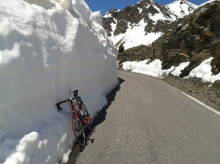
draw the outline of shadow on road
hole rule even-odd
[[[95,132],[95,127],[100,124],[104,121],[105,121],[106,116],[107,114],[107,110],[112,103],[115,99],[116,94],[120,89],[121,88],[120,85],[126,80],[124,80],[120,78],[118,78],[119,82],[119,83],[107,96],[107,103],[105,107],[104,106],[102,110],[100,110],[100,111],[96,117],[95,117],[91,126],[92,130],[92,133]],[[69,161],[65,164],[75,164],[76,162],[76,160],[82,150],[81,150],[79,145],[77,144],[75,144],[72,149],[72,151],[69,157]],[[91,132],[90,134],[87,134],[87,138],[89,138],[91,136]]]
[[[92,129],[94,130],[95,127],[104,121],[107,113],[107,110],[111,104],[115,99],[116,93],[120,90],[120,86],[124,81],[123,79],[119,78],[118,77],[119,83],[107,96],[107,103],[105,107],[101,110],[95,118],[92,124]]]

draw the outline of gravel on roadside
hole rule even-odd
[[[163,78],[164,81],[173,86],[179,89],[189,95],[201,101],[219,111],[220,111],[220,81],[216,81],[215,83],[206,83],[201,81],[201,79],[193,78],[188,78],[188,79],[171,76],[167,76]]]

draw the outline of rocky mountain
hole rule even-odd
[[[122,43],[126,49],[137,46],[142,45],[148,45],[150,44],[164,34],[168,30],[166,29],[171,29],[170,24],[178,19],[191,12],[197,7],[186,0],[177,0],[171,4],[164,6],[158,4],[151,0],[142,0],[136,4],[132,6],[127,7],[122,10],[114,9],[111,10],[103,16],[103,25],[107,32],[109,36],[117,47]]]
[[[131,60],[156,59],[160,59],[162,62],[163,69],[167,69],[172,66],[176,66],[184,62],[190,62],[189,66],[185,68],[182,72],[181,76],[187,76],[191,70],[198,66],[201,62],[208,58],[213,57],[213,59],[211,63],[212,67],[212,73],[215,75],[220,72],[220,8],[220,1],[214,1],[198,8],[191,14],[183,18],[179,23],[172,31],[168,31],[161,37],[154,42],[153,42],[151,46],[144,46],[132,48],[127,50],[121,54],[119,56],[120,63],[124,61]]]

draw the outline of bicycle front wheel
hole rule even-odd
[[[82,124],[81,120],[78,118],[77,118],[75,113],[72,113],[72,117],[71,120],[73,133],[76,140],[81,147],[84,147],[86,143],[85,135],[84,130],[84,126]]]

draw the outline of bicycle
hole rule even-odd
[[[80,96],[78,96],[78,90],[74,90],[76,91],[73,91],[74,96],[73,98],[69,98],[63,101],[56,103],[56,106],[59,112],[61,109],[62,111],[61,104],[65,103],[69,103],[68,104],[71,110],[71,123],[74,136],[76,140],[82,149],[85,146],[86,142],[86,140],[91,140],[93,143],[93,140],[91,139],[86,139],[85,130],[90,128],[91,122],[92,122],[92,118],[88,112],[88,111],[82,100]],[[74,101],[75,99],[75,103]]]

